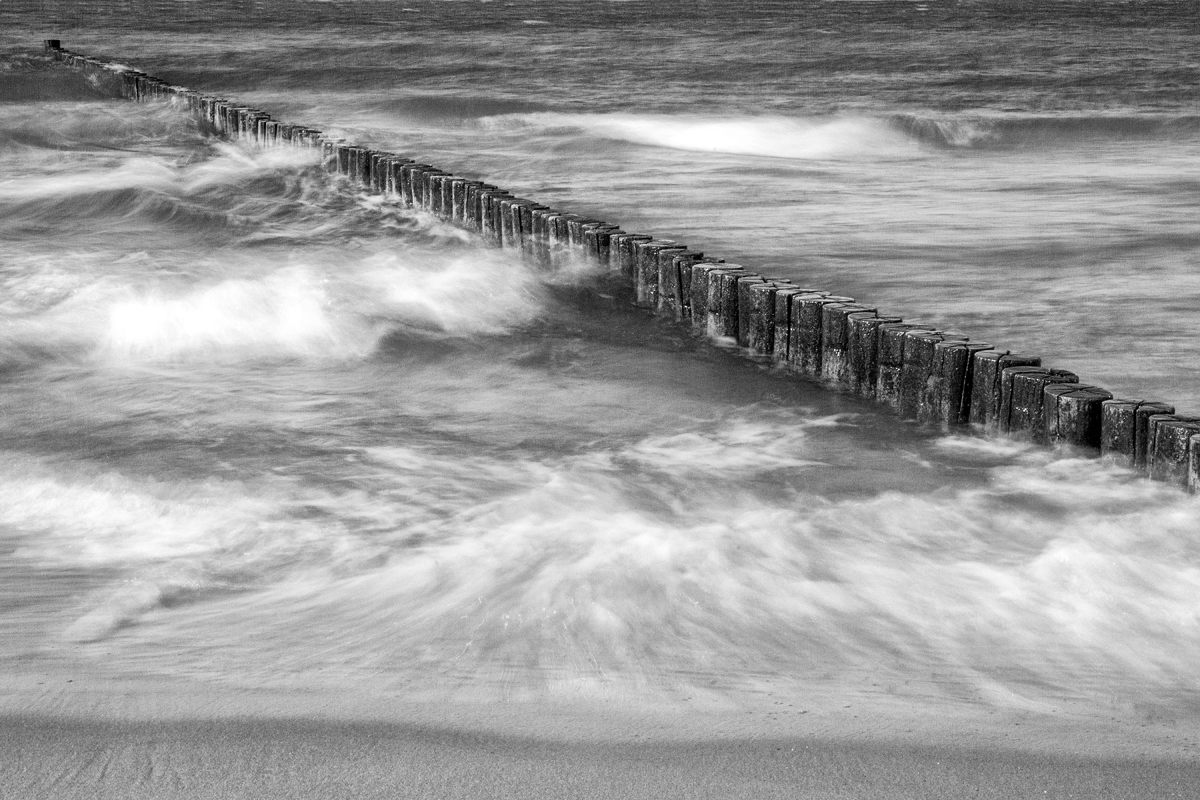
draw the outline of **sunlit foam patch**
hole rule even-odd
[[[108,327],[101,351],[113,358],[165,359],[191,356],[297,354],[325,354],[354,347],[340,332],[328,308],[329,300],[321,281],[303,269],[285,269],[258,280],[229,280],[179,296],[148,293],[114,303],[110,309]]]
[[[480,248],[455,248],[449,251],[406,254],[381,253],[364,260],[359,278],[359,288],[365,292],[363,299],[374,311],[406,327],[437,331],[451,335],[493,334],[503,332],[537,317],[543,306],[540,282],[530,268],[522,262],[504,254]]]
[[[73,169],[66,171],[52,171],[47,174],[25,176],[20,180],[0,181],[0,204],[13,205],[50,199],[58,201],[80,195],[96,195],[130,190],[167,191],[174,185],[174,171],[162,161],[150,158],[133,158],[121,162],[111,169]]]
[[[181,179],[185,190],[189,192],[227,185],[240,185],[262,174],[290,171],[317,163],[319,158],[314,151],[308,148],[274,147],[242,147],[231,143],[217,142],[213,144],[216,156],[191,165],[181,172]]]
[[[534,113],[492,118],[484,121],[485,125],[499,129],[523,127],[581,131],[599,137],[680,150],[762,156],[802,160],[912,157],[921,153],[919,142],[885,121],[864,117],[801,118],[772,116],[744,117],[718,117],[615,114],[584,114]]]

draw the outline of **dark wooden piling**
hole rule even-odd
[[[737,338],[737,308],[736,301],[737,279],[748,274],[740,265],[726,264],[720,269],[710,270],[705,273],[707,284],[707,295],[705,303],[705,333],[712,338]]]
[[[739,269],[738,265],[701,262],[692,265],[691,290],[691,297],[690,301],[692,328],[698,334],[711,337],[716,335],[713,320],[710,314],[710,305],[716,281],[710,274],[716,270],[732,268]]]
[[[506,192],[489,193],[488,206],[492,221],[491,226],[494,244],[503,247],[511,245],[511,214],[509,218],[509,232],[505,233],[505,202],[513,199],[512,195]]]
[[[399,156],[392,156],[388,161],[388,193],[400,203],[404,204],[404,190],[403,186],[404,176],[404,167],[413,162],[407,158],[403,158]]]
[[[792,305],[795,298],[802,296],[815,298],[830,297],[830,292],[813,291],[797,286],[791,286],[778,289],[775,293],[775,309],[774,313],[775,329],[773,336],[773,355],[775,360],[790,365],[793,348],[792,324],[794,311]]]
[[[462,180],[453,174],[446,174],[442,178],[438,187],[441,195],[439,206],[438,216],[445,220],[453,220],[453,184],[456,179]]]
[[[1142,404],[1137,407],[1134,414],[1135,434],[1134,467],[1140,469],[1146,469],[1151,442],[1149,419],[1160,414],[1175,415],[1175,408],[1169,404],[1152,402]]]
[[[848,367],[846,386],[853,393],[861,397],[875,399],[878,374],[878,327],[886,323],[901,323],[902,319],[897,316],[881,316],[875,311],[855,311],[847,315],[847,333],[846,356]]]
[[[717,305],[716,328],[720,337],[728,337],[740,345],[739,334],[740,327],[739,302],[742,283],[750,283],[759,282],[763,279],[757,274],[747,272],[743,270],[715,272],[717,278]]]
[[[619,274],[627,278],[632,282],[635,278],[637,269],[637,254],[636,245],[640,242],[651,241],[653,237],[643,234],[622,234],[615,237],[617,241],[617,247],[615,251],[617,259],[616,267]]]
[[[814,294],[792,295],[789,306],[790,314],[788,360],[790,367],[801,374],[812,377],[820,377],[821,369],[823,326],[823,309],[825,305],[853,303],[853,298],[841,296]]]
[[[770,281],[758,275],[748,275],[743,278],[739,278],[736,286],[738,311],[737,312],[738,321],[736,339],[739,346],[749,348],[752,336],[751,329],[754,324],[753,312],[754,304],[751,298],[751,291],[756,286],[771,286]]]
[[[552,264],[552,249],[555,245],[555,217],[562,215],[558,210],[544,206],[538,206],[531,210],[531,222],[534,239],[534,257],[537,264],[544,268],[550,268]]]
[[[442,170],[430,170],[424,174],[424,201],[426,210],[437,216],[443,216],[444,194],[444,183],[450,176]]]
[[[511,206],[512,223],[514,235],[514,243],[524,256],[528,256],[532,254],[534,242],[532,224],[532,211],[538,205],[529,199],[519,198]]]
[[[562,269],[568,266],[571,258],[570,237],[570,224],[574,215],[563,212],[559,212],[547,218],[548,224],[547,232],[549,237],[549,266],[553,269]]]
[[[458,176],[453,176],[446,184],[446,199],[443,203],[447,210],[447,217],[451,220],[461,223],[465,218],[465,191],[468,180]]]
[[[500,201],[506,197],[511,197],[502,189],[483,191],[480,196],[481,202],[481,232],[486,241],[498,246],[503,244],[503,224],[500,214]]]
[[[467,224],[469,228],[477,232],[482,232],[481,196],[484,192],[494,191],[497,187],[481,182],[469,185],[467,189],[466,208]]]
[[[364,148],[350,148],[350,182],[364,186],[371,186],[371,151]]]
[[[1189,455],[1188,462],[1187,485],[1188,490],[1194,494],[1200,493],[1200,435],[1193,435],[1189,440],[1188,449]]]
[[[609,223],[605,223],[588,229],[586,236],[595,239],[594,246],[591,242],[587,243],[590,250],[594,248],[596,263],[606,271],[610,270],[611,260],[612,236],[625,232],[619,226]]]
[[[862,313],[878,314],[877,309],[864,304],[848,303],[828,303],[821,307],[821,343],[820,374],[823,380],[849,387],[851,369],[848,355],[850,334],[849,318],[851,314]]]
[[[522,255],[534,263],[540,264],[544,263],[545,244],[539,224],[542,212],[551,211],[546,206],[532,201],[525,201],[520,207],[520,220],[522,235]]]
[[[1134,399],[1112,399],[1102,402],[1100,445],[1101,453],[1118,459],[1132,466],[1144,468],[1147,449],[1147,418],[1155,414],[1174,414],[1174,407],[1164,403]]]
[[[567,243],[573,258],[587,262],[589,255],[587,251],[587,231],[597,226],[606,224],[602,221],[577,215],[567,215],[566,219],[568,236]]]
[[[519,248],[521,239],[520,220],[520,210],[515,210],[518,199],[510,196],[506,196],[498,199],[500,240],[502,246],[512,248]]]
[[[898,410],[900,405],[904,361],[908,334],[916,332],[937,333],[933,328],[916,323],[902,323],[882,323],[877,328],[876,357],[876,400],[894,410]]]
[[[1102,403],[1113,398],[1111,393],[1099,387],[1074,384],[1050,384],[1043,387],[1046,440],[1052,444],[1059,443],[1099,450],[1101,442]]]
[[[1001,430],[1040,443],[1046,443],[1048,439],[1045,423],[1044,400],[1044,387],[1053,384],[1078,384],[1078,378],[1075,374],[1065,370],[1036,367],[1009,367],[1002,371],[1002,387]]]
[[[1111,455],[1132,465],[1135,446],[1135,411],[1143,401],[1139,399],[1111,399],[1102,403],[1100,448],[1102,455]],[[1174,413],[1173,410],[1162,413]]]
[[[334,145],[334,150],[336,157],[334,165],[334,169],[338,174],[345,175],[349,175],[351,171],[352,153],[354,148],[348,144],[343,142],[339,142]]]
[[[905,339],[901,353],[901,368],[897,412],[904,418],[926,421],[933,421],[939,418],[936,408],[937,392],[934,386],[935,364],[938,343],[947,342],[966,342],[966,337],[951,333],[923,330],[911,330],[904,334]]]
[[[388,183],[389,161],[394,154],[383,151],[371,151],[369,157],[370,187],[373,193],[388,194]]]
[[[597,264],[608,270],[612,270],[612,259],[613,237],[625,232],[618,226],[610,224],[598,227],[592,232],[596,239],[596,250]]]
[[[1003,370],[1010,367],[1041,367],[1041,357],[1023,355],[994,349],[977,352],[972,355],[972,381],[969,408],[969,423],[981,426],[987,432],[997,432],[1001,430],[1001,415],[1003,382],[1002,378]]]
[[[775,348],[775,336],[776,322],[775,318],[776,296],[780,289],[795,286],[790,283],[778,280],[765,280],[757,282],[751,281],[739,285],[739,339],[744,338],[744,346],[754,353],[761,355],[773,355]]]
[[[658,293],[656,309],[658,313],[669,316],[677,320],[685,319],[690,313],[690,281],[692,265],[703,260],[704,255],[696,250],[661,250],[658,256]]]
[[[429,166],[414,161],[401,166],[399,170],[399,191],[402,204],[408,207],[415,207],[417,192],[414,184],[422,168]]]
[[[661,238],[634,242],[636,258],[635,265],[635,305],[645,308],[654,308],[658,305],[659,289],[659,255],[664,252],[678,253],[687,249],[682,243]]]
[[[918,409],[917,421],[941,423],[944,427],[968,424],[974,377],[974,354],[991,350],[991,345],[982,342],[948,339],[935,343],[933,363]]]
[[[1161,414],[1148,416],[1148,445],[1146,470],[1149,478],[1187,487],[1191,446],[1189,441],[1200,432],[1200,418]]]

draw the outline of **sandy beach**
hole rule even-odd
[[[1103,720],[1069,712],[979,712],[950,704],[920,708],[886,698],[826,696],[800,709],[765,696],[691,711],[684,703],[648,704],[635,708],[612,702],[442,700],[413,702],[401,697],[278,691],[228,691],[194,686],[103,681],[40,675],[9,684],[0,709],[4,777],[0,797],[9,798],[605,797],[982,798],[1200,798],[1200,736],[1194,719],[1119,715]]]

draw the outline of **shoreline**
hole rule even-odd
[[[911,705],[866,696],[859,707],[836,708],[847,697],[826,697],[801,714],[770,710],[775,701],[754,700],[708,709],[591,700],[414,700],[356,692],[235,690],[171,681],[72,679],[44,675],[6,681],[0,700],[0,742],[5,772],[0,798],[75,797],[654,797],[977,797],[1200,798],[1200,725],[1193,719],[1103,721],[1093,715]]]

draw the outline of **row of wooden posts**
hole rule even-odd
[[[748,354],[775,361],[788,370],[877,401],[907,419],[947,426],[973,426],[982,431],[1077,446],[1120,458],[1151,477],[1200,491],[1200,418],[1176,415],[1171,404],[1137,399],[1118,399],[1104,389],[1083,383],[1071,372],[1044,366],[1040,357],[1020,354],[888,314],[872,305],[711,258],[677,241],[624,231],[614,224],[552,209],[482,181],[461,177],[397,154],[368,149],[301,125],[279,122],[264,112],[62,49],[57,40],[45,42],[52,58],[109,80],[120,95],[136,101],[168,101],[188,110],[216,135],[261,146],[290,146],[318,150],[324,167],[368,189],[474,231],[494,245],[519,251],[525,258],[552,269],[574,260],[601,266],[628,283],[636,306],[673,318],[705,336],[735,341]]]

